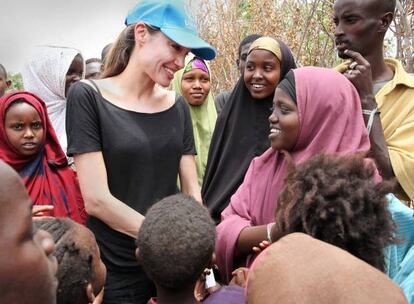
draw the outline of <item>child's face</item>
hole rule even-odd
[[[44,134],[43,123],[38,112],[34,107],[24,101],[23,103],[12,104],[7,111],[4,124],[7,137],[10,143],[16,150],[19,154],[26,156],[31,156],[37,154],[43,146],[44,140]]]
[[[38,231],[33,234],[31,207],[32,203],[26,191],[17,174],[0,161],[0,266],[0,284],[8,283],[7,291],[11,296],[9,303],[36,303],[50,304],[55,303],[56,299],[57,278],[56,280],[57,264],[56,260],[52,255],[54,248],[54,243],[50,235],[44,231]],[[13,301],[14,297],[20,300]],[[6,295],[2,294],[0,299]]]
[[[0,97],[2,97],[4,95],[7,88],[10,87],[11,83],[11,81],[7,79],[7,75],[6,75],[0,70]]]
[[[210,89],[210,79],[209,75],[205,72],[199,69],[194,69],[189,71],[183,75],[181,83],[181,89],[184,97],[190,105],[197,106],[201,105],[205,102],[206,98],[209,93]]]

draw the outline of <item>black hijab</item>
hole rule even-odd
[[[217,120],[210,146],[208,158],[202,189],[202,196],[204,202],[217,224],[220,220],[220,214],[229,203],[231,197],[242,183],[245,174],[252,159],[260,155],[270,147],[268,117],[270,116],[274,93],[264,99],[256,100],[251,96],[246,86],[242,75],[237,83]],[[281,41],[277,39],[282,55],[280,82],[284,78],[288,71],[296,67],[293,56],[289,48]]]

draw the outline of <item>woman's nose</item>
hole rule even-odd
[[[194,88],[201,88],[201,84],[200,80],[195,80],[194,84]]]
[[[274,110],[271,115],[269,117],[269,122],[273,124],[277,123],[278,121],[278,117],[276,113],[275,112]]]
[[[261,79],[263,76],[262,71],[259,69],[255,69],[253,76],[253,79]]]
[[[184,54],[179,54],[175,61],[175,65],[176,64],[178,69],[180,69],[184,68],[185,60],[186,55]]]

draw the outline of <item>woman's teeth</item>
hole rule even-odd
[[[281,130],[279,129],[272,128],[271,130],[270,128],[270,133],[275,134],[281,133]]]
[[[264,85],[260,84],[252,84],[253,87],[259,89],[264,87]]]
[[[173,76],[174,75],[174,71],[173,70],[166,67],[163,68],[169,73],[169,74]]]

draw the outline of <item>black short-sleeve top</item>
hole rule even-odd
[[[184,155],[192,155],[196,154],[194,142],[191,119],[187,104],[177,99],[173,106],[166,110],[155,113],[141,113],[123,109],[106,100],[101,94],[87,84],[80,82],[73,85],[68,95],[66,126],[68,141],[68,156],[101,150],[107,173],[109,189],[112,195],[140,213],[144,215],[149,207],[166,196],[176,193],[177,189],[176,185],[180,159]],[[102,256],[108,267],[138,267],[134,254],[135,250],[134,239],[112,229],[97,218],[89,217],[88,226],[94,233],[100,246]]]

